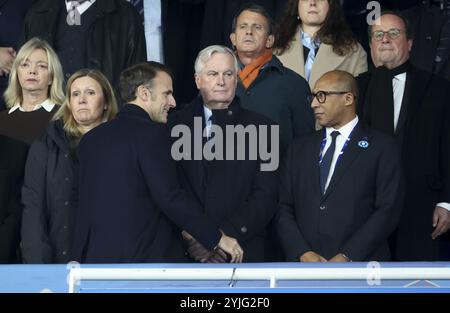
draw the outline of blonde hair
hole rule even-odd
[[[65,100],[54,116],[52,120],[62,119],[64,125],[64,129],[71,137],[79,138],[83,135],[80,131],[78,124],[74,118],[70,108],[71,93],[70,90],[73,83],[76,79],[83,77],[89,77],[95,80],[100,86],[102,90],[105,106],[106,104],[106,109],[103,114],[104,121],[108,121],[114,118],[118,111],[118,107],[112,87],[107,78],[99,70],[91,69],[80,69],[70,77],[67,83],[65,92],[66,94]]]
[[[10,73],[8,86],[3,96],[7,107],[10,108],[17,104],[21,104],[23,101],[23,97],[22,88],[18,79],[17,69],[23,61],[27,59],[34,50],[41,49],[46,53],[48,61],[48,68],[52,78],[52,82],[49,86],[48,93],[48,98],[54,103],[60,105],[64,100],[64,95],[62,86],[63,84],[63,73],[61,64],[57,55],[55,52],[47,42],[37,37],[34,37],[25,43],[18,52]]]

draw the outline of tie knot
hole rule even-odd
[[[333,131],[331,134],[332,140],[335,141],[337,137],[338,135],[339,137],[340,133],[339,131]]]

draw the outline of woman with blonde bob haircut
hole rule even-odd
[[[24,263],[67,263],[71,257],[73,221],[73,216],[78,196],[78,161],[76,153],[76,149],[83,135],[97,126],[114,118],[118,110],[112,87],[105,76],[99,70],[83,69],[73,74],[69,79],[66,88],[66,99],[47,128],[47,132],[43,138],[37,141],[31,146],[26,165],[24,183],[22,191],[22,201],[24,205],[22,220],[22,253]]]
[[[22,46],[18,52],[10,73],[8,87],[3,95],[8,109],[0,113],[0,134],[23,141],[30,144],[44,133],[47,125],[53,114],[57,111],[57,107],[63,102],[64,96],[62,87],[63,83],[63,74],[61,64],[56,53],[46,41],[36,37],[31,39]]]

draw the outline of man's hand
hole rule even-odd
[[[187,232],[183,230],[182,232],[182,236],[184,240],[187,245],[187,251],[190,257],[195,260],[197,261],[204,262],[210,257],[211,251],[208,250],[193,237]]]
[[[330,259],[329,262],[350,262],[350,259],[341,253],[338,253],[338,254]]]
[[[227,263],[229,258],[227,254],[222,250],[219,248],[215,250],[217,251],[213,251],[211,255],[207,260],[207,263]]]
[[[306,252],[299,258],[300,262],[327,262],[327,260],[318,254],[312,251],[307,251],[309,252]]]
[[[11,47],[0,47],[0,74],[5,74],[5,75],[9,73],[12,67],[12,65],[16,56],[16,54],[15,50]]]
[[[447,232],[450,227],[450,212],[442,207],[436,206],[436,207],[433,214],[432,224],[435,229],[431,235],[433,240],[437,238],[439,236]]]
[[[219,249],[215,251],[211,251],[207,249],[200,243],[191,235],[187,232],[183,230],[182,236],[185,241],[187,245],[187,251],[190,257],[195,260],[203,263],[207,262],[208,263],[226,263],[228,257],[225,252]]]
[[[236,239],[229,237],[222,232],[222,236],[219,242],[218,247],[224,251],[231,255],[231,263],[242,263],[243,257],[244,252]]]

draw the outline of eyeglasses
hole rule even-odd
[[[381,41],[384,37],[384,36],[386,33],[391,40],[398,38],[403,30],[397,29],[398,28],[393,28],[387,31],[380,31],[382,30],[372,32],[372,37],[377,41]]]
[[[340,95],[345,94],[351,92],[349,91],[319,91],[316,93],[311,93],[308,97],[309,102],[312,103],[313,99],[316,97],[319,103],[324,103],[326,100],[327,96],[332,95]]]

